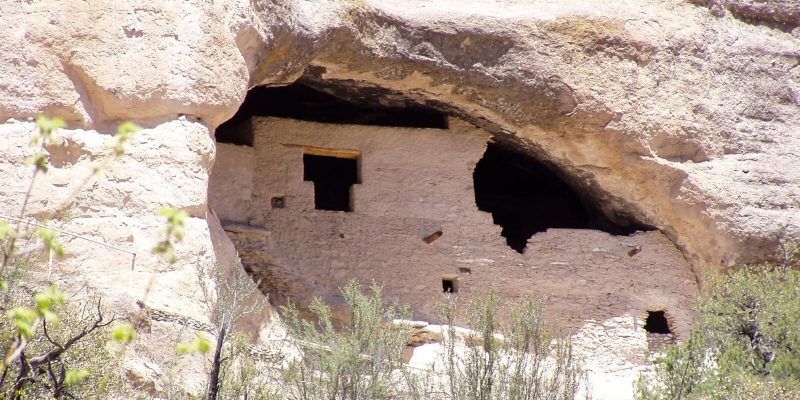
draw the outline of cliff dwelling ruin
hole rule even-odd
[[[669,310],[671,335],[687,332],[697,282],[684,256],[662,233],[631,221],[611,220],[589,194],[576,189],[556,166],[549,165],[520,149],[463,120],[421,107],[375,107],[352,103],[297,83],[287,87],[253,89],[237,115],[217,130],[217,157],[210,180],[209,203],[239,251],[243,264],[277,305],[290,300],[303,307],[316,295],[333,304],[342,304],[338,289],[352,279],[382,284],[386,298],[411,305],[415,318],[434,320],[433,302],[442,292],[455,293],[466,299],[495,287],[508,302],[527,296],[547,299],[547,311],[566,327],[576,328],[586,319],[602,320],[625,314],[647,317],[648,310]]]

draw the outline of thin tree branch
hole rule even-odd
[[[42,323],[44,336],[49,342],[58,348],[63,350],[63,346],[58,343],[54,340],[53,340],[49,334],[49,332],[47,326],[47,321],[43,319]]]
[[[31,367],[37,367],[43,363],[50,362],[59,358],[62,354],[79,341],[89,334],[100,328],[110,325],[116,319],[113,317],[107,321],[103,318],[100,302],[99,299],[96,308],[97,306],[97,317],[89,327],[84,327],[81,332],[67,340],[63,345],[54,349],[43,355],[35,357],[30,359],[30,363]]]

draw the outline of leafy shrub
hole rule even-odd
[[[663,358],[657,361],[654,377],[642,377],[637,386],[637,397],[644,400],[691,399],[800,399],[800,283],[800,255],[796,245],[786,243],[783,247],[782,262],[744,266],[723,276],[715,275],[709,276],[707,288],[698,301],[697,309],[699,314],[694,331],[686,342],[669,348]]]
[[[70,301],[66,295],[54,286],[33,296],[32,304],[13,304],[0,319],[0,340],[7,346],[4,358],[0,364],[0,399],[79,398],[91,398],[110,393],[122,394],[126,389],[121,379],[119,367],[124,346],[136,335],[127,329],[128,325],[119,325],[114,329],[110,328],[115,319],[106,316],[99,301]]]
[[[387,323],[395,319],[408,317],[408,310],[383,303],[381,287],[373,284],[370,295],[361,291],[357,282],[353,281],[343,288],[342,292],[351,315],[349,322],[339,329],[335,328],[330,307],[317,298],[309,306],[317,321],[309,321],[301,318],[297,309],[290,305],[284,309],[288,331],[296,345],[301,357],[290,360],[283,374],[287,399],[298,400],[316,400],[339,399],[357,400],[402,398],[402,376],[397,373],[402,367],[401,353],[408,340],[408,333],[399,326]]]
[[[316,321],[303,320],[296,309],[289,307],[285,309],[289,331],[301,356],[291,362],[284,372],[282,384],[286,391],[286,398],[299,400],[338,399],[356,400],[407,399],[479,400],[545,399],[559,400],[574,399],[583,380],[583,375],[568,338],[558,337],[545,323],[542,303],[530,300],[515,308],[504,310],[493,292],[472,302],[468,309],[468,323],[474,330],[469,331],[456,328],[456,296],[446,296],[439,307],[446,324],[443,334],[441,368],[419,371],[402,363],[401,352],[411,337],[406,325],[390,323],[394,319],[407,317],[407,310],[383,303],[380,287],[373,285],[369,294],[362,293],[357,282],[351,282],[342,291],[352,319],[339,329],[334,326],[330,308],[317,298],[310,307]],[[508,318],[500,318],[503,311],[508,311]]]
[[[114,318],[106,315],[99,299],[73,301],[54,284],[49,289],[38,291],[41,285],[32,277],[42,275],[40,266],[44,261],[28,248],[42,246],[49,261],[66,253],[60,242],[58,232],[39,223],[26,220],[26,210],[36,177],[49,171],[49,155],[44,150],[45,145],[59,146],[56,132],[65,125],[64,120],[41,117],[36,118],[37,130],[32,136],[31,144],[36,152],[27,161],[33,168],[33,173],[15,224],[0,219],[0,312],[0,344],[5,350],[0,366],[0,399],[79,398],[83,399],[107,397],[111,395],[124,396],[126,388],[121,379],[119,366],[125,347],[136,337],[131,325],[123,324],[111,329]],[[124,143],[138,127],[128,123],[124,135],[117,135],[113,154],[118,157],[124,154]],[[91,176],[96,175],[100,169],[95,167]],[[41,227],[34,231],[29,228],[33,225]]]
[[[465,338],[466,350],[457,349],[455,324],[457,307],[453,297],[448,296],[440,308],[448,324],[447,333],[444,337],[444,362],[447,378],[446,398],[456,400],[511,400],[516,399],[545,400],[574,400],[584,378],[579,362],[574,355],[569,337],[559,337],[546,325],[543,302],[527,299],[518,306],[508,310],[508,318],[500,319],[504,311],[493,290],[484,297],[478,297],[469,304],[467,315],[468,324],[473,330],[467,333]]]

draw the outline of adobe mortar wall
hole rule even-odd
[[[691,318],[689,309],[696,287],[695,278],[682,254],[660,232],[642,232],[623,237],[592,230],[552,229],[531,237],[525,254],[519,254],[507,246],[491,216],[475,207],[472,173],[486,146],[488,133],[453,119],[449,130],[323,124],[272,118],[254,118],[255,148],[218,144],[218,163],[212,172],[209,200],[241,254],[244,265],[262,282],[263,289],[278,303],[290,298],[302,306],[315,294],[335,303],[341,301],[337,289],[354,277],[364,282],[374,279],[384,286],[387,297],[411,305],[416,318],[434,319],[432,304],[441,292],[441,276],[447,274],[459,274],[459,296],[468,298],[495,286],[504,298],[513,301],[525,295],[548,298],[548,313],[566,327],[577,328],[589,319],[600,321],[623,315],[642,315],[645,309],[668,309],[679,335],[688,331]],[[302,145],[362,151],[360,162],[361,184],[353,186],[353,213],[314,210],[313,183],[303,181]],[[271,209],[270,198],[283,195],[286,204],[284,209]],[[423,238],[440,229],[444,235],[429,245],[422,242]],[[629,250],[640,245],[642,251],[629,257]],[[237,204],[249,204],[249,209],[238,208]],[[470,273],[459,272],[459,268],[470,268]]]
[[[250,217],[250,205],[252,198],[253,175],[255,170],[254,152],[252,148],[244,146],[221,145],[217,144],[217,148],[222,148],[226,153],[225,157],[215,159],[214,169],[217,177],[224,176],[224,179],[215,179],[213,190],[209,190],[211,198],[215,199],[214,211],[227,222],[247,222]]]

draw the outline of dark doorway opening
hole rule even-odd
[[[448,129],[447,115],[431,108],[415,105],[400,107],[379,106],[376,100],[363,103],[355,103],[312,88],[301,83],[294,83],[288,86],[278,87],[259,86],[249,90],[242,105],[234,116],[216,129],[216,142],[252,146],[254,138],[249,123],[252,116],[271,116],[327,123],[444,129]]]
[[[315,209],[322,210],[343,211],[352,212],[351,186],[358,182],[358,159],[308,154],[303,154],[304,170],[304,181],[314,181]]]
[[[667,319],[664,311],[649,311],[645,323],[644,328],[648,333],[663,334],[671,334],[669,323]]]
[[[442,292],[445,293],[450,293],[450,294],[458,292],[458,283],[456,277],[442,277]]]
[[[479,161],[474,172],[474,184],[476,203],[479,209],[492,214],[494,223],[503,227],[501,235],[506,238],[507,244],[519,253],[523,253],[528,239],[536,233],[545,231],[550,228],[596,229],[615,234],[629,234],[643,227],[636,226],[620,226],[609,220],[598,208],[585,203],[584,199],[546,165],[531,157],[512,150],[495,143],[489,143],[483,158]]]

